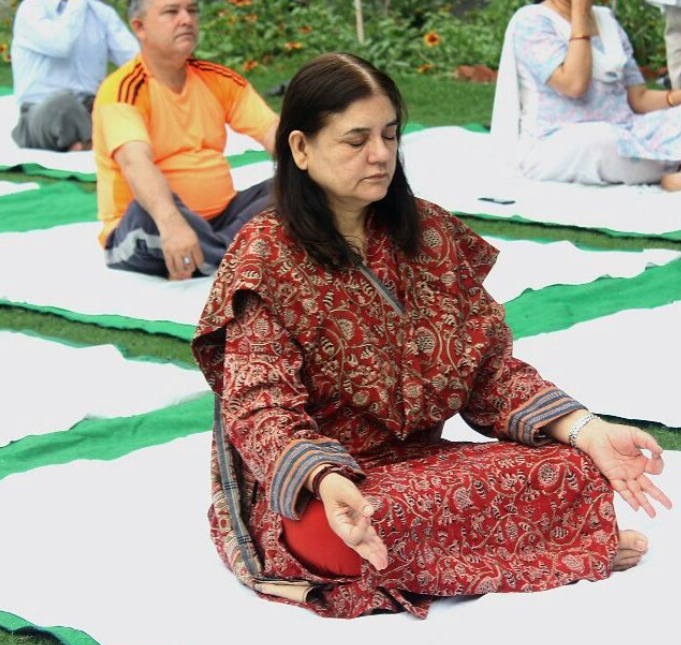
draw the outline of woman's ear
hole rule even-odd
[[[308,143],[303,132],[298,130],[293,130],[289,135],[288,141],[294,162],[300,170],[307,170],[308,164]]]

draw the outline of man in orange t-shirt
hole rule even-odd
[[[272,155],[278,117],[244,78],[225,66],[191,58],[198,36],[198,0],[129,0],[130,25],[139,42],[141,54],[109,76],[98,90],[93,112],[93,140],[97,170],[98,215],[105,225],[100,238],[108,267],[182,279],[214,272],[235,234],[246,221],[269,205],[271,190],[269,180],[237,193],[224,152],[226,141],[225,123],[260,142]]]

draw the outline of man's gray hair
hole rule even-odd
[[[146,13],[147,5],[150,0],[128,0],[128,18],[130,19],[142,17]]]

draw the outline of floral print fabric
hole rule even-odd
[[[336,272],[320,267],[290,238],[275,211],[263,212],[244,227],[228,250],[203,314],[193,346],[197,360],[220,400],[224,434],[241,458],[242,513],[261,559],[265,576],[278,579],[303,579],[319,585],[318,593],[304,604],[323,616],[356,617],[376,610],[409,611],[423,618],[435,596],[544,590],[579,579],[600,579],[609,575],[618,542],[610,486],[581,452],[549,441],[540,431],[544,424],[582,406],[541,377],[532,367],[512,357],[512,343],[502,307],[491,299],[481,284],[497,252],[450,214],[427,202],[419,202],[423,225],[422,252],[410,259],[395,248],[386,232],[369,221],[367,265],[403,307],[395,307],[357,267]],[[389,568],[378,573],[366,562],[357,578],[327,578],[307,569],[290,554],[282,538],[281,515],[295,519],[309,495],[301,484],[316,464],[326,461],[347,465],[361,489],[376,507],[375,526],[389,549]],[[214,449],[211,535],[225,563],[236,571],[228,509],[220,501],[221,487]],[[444,421],[459,412],[476,430],[503,440],[492,444],[451,443],[438,438]]]

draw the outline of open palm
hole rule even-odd
[[[608,479],[613,487],[635,511],[642,507],[650,517],[654,517],[656,513],[649,498],[653,498],[667,508],[671,508],[671,502],[667,496],[649,480],[648,475],[657,475],[662,472],[664,465],[661,457],[662,449],[653,437],[639,429],[618,424],[614,424],[599,420],[598,424],[594,421],[583,450],[588,454],[604,476]],[[653,457],[647,457],[641,449],[649,450]]]

